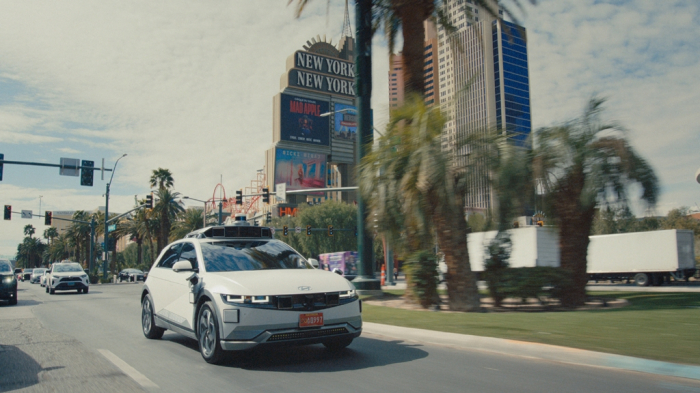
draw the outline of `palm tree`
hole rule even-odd
[[[189,233],[197,229],[203,228],[202,212],[198,209],[188,208],[179,216],[178,220],[173,223],[173,227],[169,237],[169,241],[174,241],[182,238]],[[207,214],[206,218],[207,222],[213,220],[214,216],[213,214]]]
[[[31,238],[35,232],[35,228],[30,224],[26,224],[23,231],[25,235]]]
[[[75,246],[75,257],[77,262],[82,264],[82,259],[80,258],[84,255],[89,255],[89,243],[91,230],[90,225],[85,222],[89,221],[91,217],[90,213],[81,210],[74,212],[72,219],[83,222],[72,222],[68,229],[68,235],[73,238]]]
[[[49,241],[50,246],[54,238],[58,237],[58,232],[56,228],[54,227],[49,227],[44,231],[43,236],[43,237]]]
[[[388,241],[409,253],[413,253],[432,248],[434,236],[444,254],[449,273],[446,278],[450,309],[457,311],[476,311],[481,309],[475,274],[471,271],[467,247],[467,229],[462,202],[466,191],[465,177],[453,164],[452,156],[444,153],[441,147],[441,136],[444,120],[438,108],[428,108],[418,94],[409,97],[407,104],[393,112],[391,121],[384,136],[379,139],[378,147],[362,160],[359,180],[361,189],[377,221],[377,230],[385,236]]]
[[[172,174],[168,169],[159,168],[152,171],[152,175],[150,179],[150,184],[152,188],[158,187],[158,189],[171,188],[174,184],[174,180]]]
[[[658,180],[651,166],[635,152],[629,144],[621,127],[600,120],[604,99],[592,98],[587,104],[582,117],[561,125],[537,130],[534,167],[537,181],[545,193],[546,200],[559,221],[561,267],[571,273],[572,287],[562,299],[562,306],[577,307],[583,305],[586,299],[585,286],[587,282],[586,266],[587,251],[591,229],[597,206],[612,203],[625,204],[627,200],[627,185],[637,183],[643,188],[642,199],[652,206],[656,203],[659,192]]]
[[[167,188],[161,188],[154,192],[159,199],[154,207],[153,212],[159,217],[160,225],[160,231],[157,240],[158,254],[168,243],[171,227],[171,222],[175,221],[178,215],[185,211],[184,210],[182,202],[177,200],[180,196],[180,192],[174,192]]]

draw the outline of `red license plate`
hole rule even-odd
[[[318,327],[324,325],[323,317],[323,313],[307,313],[305,314],[300,314],[299,325],[300,328],[307,327]]]

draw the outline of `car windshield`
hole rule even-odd
[[[12,271],[11,267],[9,263],[1,262],[0,263],[0,272],[12,272]]]
[[[26,274],[32,273],[33,269],[25,269],[24,272]]]
[[[283,242],[276,240],[249,240],[244,241],[200,242],[206,272],[239,271],[278,269],[314,269],[311,265],[306,262],[304,258]]]
[[[41,274],[47,269],[34,269],[33,272],[33,274]]]
[[[55,264],[53,268],[53,272],[83,272],[83,270],[80,265],[76,264]]]

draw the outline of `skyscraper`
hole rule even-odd
[[[470,211],[486,211],[494,206],[493,194],[488,182],[488,174],[485,166],[469,159],[469,148],[456,149],[458,141],[470,135],[486,135],[488,130],[496,128],[503,131],[518,145],[524,146],[531,131],[531,121],[528,64],[525,29],[510,22],[499,21],[486,10],[476,5],[470,0],[445,0],[445,6],[450,21],[457,31],[449,35],[443,27],[438,28],[439,50],[438,54],[439,98],[441,109],[449,117],[443,133],[443,148],[458,155],[457,165],[461,167],[468,165],[473,168],[469,182],[470,187],[465,202],[466,209]]]

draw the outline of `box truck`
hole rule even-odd
[[[358,253],[354,251],[343,251],[345,252],[340,252],[320,254],[319,257],[321,268],[333,271],[338,268],[346,279],[351,280],[357,276],[357,259]]]
[[[587,270],[591,280],[633,280],[639,286],[660,285],[672,277],[676,280],[687,280],[696,272],[694,249],[694,234],[692,230],[667,230],[591,236],[587,254]],[[511,236],[512,248],[509,264],[514,267],[560,266],[559,237],[555,228],[534,226],[508,230]],[[497,233],[496,231],[474,233],[468,234],[468,247],[472,271],[479,273],[484,271],[484,260],[488,257],[488,246]]]
[[[668,280],[672,277],[677,280],[687,280],[695,273],[696,267],[694,251],[694,234],[692,230],[666,230],[605,235],[591,236],[588,249],[587,270],[592,280],[627,280],[634,279],[635,283],[640,286],[659,285]]]

